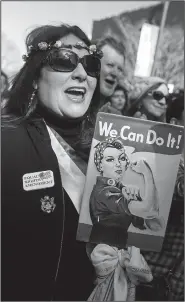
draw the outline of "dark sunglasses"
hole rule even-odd
[[[152,96],[155,100],[159,101],[163,99],[164,97],[167,103],[168,102],[169,96],[170,95],[164,95],[161,91],[155,90],[156,91],[148,92],[148,95]]]
[[[92,77],[98,77],[100,73],[101,66],[101,62],[100,60],[97,56],[93,55],[86,55],[81,58],[74,52],[72,50],[64,48],[61,48],[56,50],[52,50],[49,54],[46,60],[48,65],[55,71],[60,72],[71,72],[75,70],[79,63],[81,63],[87,74]]]

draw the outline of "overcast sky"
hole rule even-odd
[[[7,36],[7,37],[15,42],[19,48],[21,53],[25,52],[24,40],[28,31],[33,27],[37,25],[59,22],[63,22],[80,26],[86,33],[91,38],[92,27],[93,21],[103,19],[110,16],[117,15],[123,12],[143,7],[154,5],[161,1],[90,1],[1,1],[2,30]]]

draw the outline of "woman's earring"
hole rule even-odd
[[[37,92],[38,87],[36,83],[34,83],[34,89],[30,98],[28,106],[28,110],[30,108],[34,99]]]

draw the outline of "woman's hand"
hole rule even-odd
[[[141,174],[145,173],[146,169],[146,161],[144,159],[140,159],[136,161],[133,161],[130,166],[132,170],[140,174]]]
[[[130,185],[128,185],[122,188],[122,193],[125,198],[129,201],[131,200],[135,200],[136,201],[141,200],[140,191],[140,189],[138,187]]]
[[[148,119],[146,115],[143,113],[139,111],[137,111],[133,116],[133,117],[141,119],[146,120]]]

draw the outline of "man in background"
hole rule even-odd
[[[119,82],[120,78],[123,76],[124,66],[125,61],[126,49],[123,43],[120,41],[110,36],[108,36],[99,40],[96,44],[98,49],[102,51],[103,52],[103,56],[101,60],[100,86],[101,101],[98,110],[104,105],[107,103],[107,98],[111,96]]]

